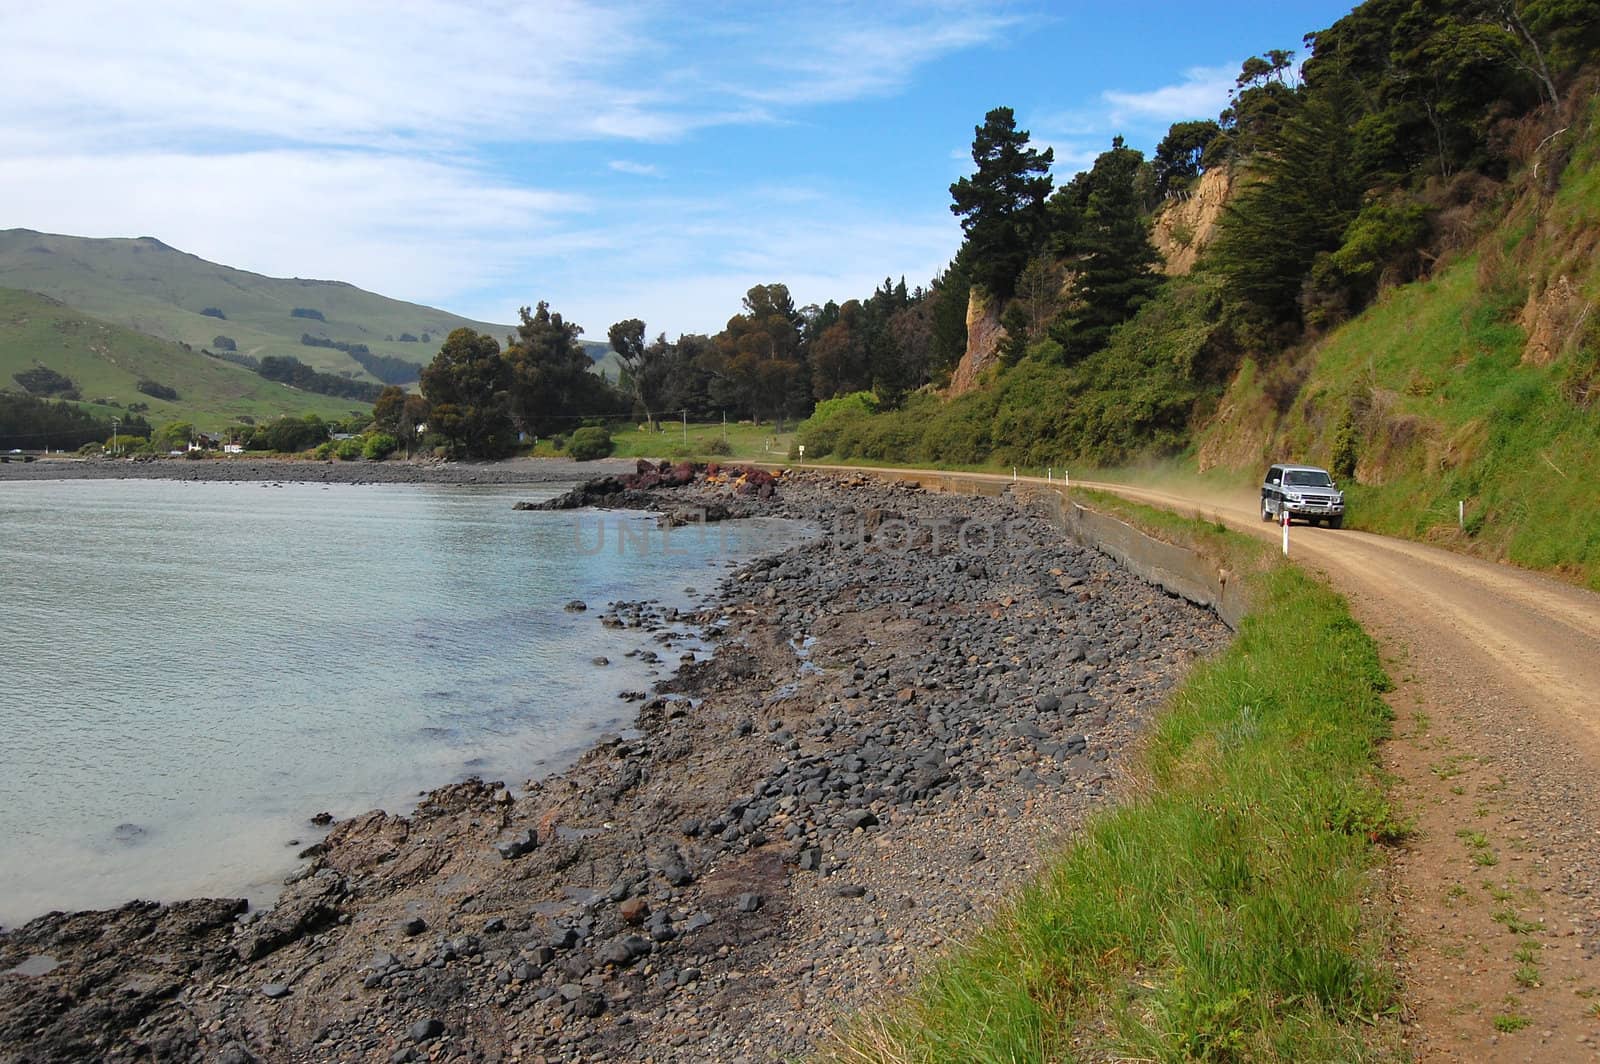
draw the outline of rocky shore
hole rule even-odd
[[[1112,795],[1140,730],[1190,664],[1228,639],[1216,618],[1124,573],[1099,554],[1067,543],[1045,519],[1017,501],[926,494],[911,487],[799,473],[763,498],[726,482],[658,489],[649,498],[664,513],[737,502],[737,511],[806,518],[823,529],[818,540],[731,573],[714,604],[691,617],[664,616],[646,603],[589,604],[594,622],[652,630],[666,660],[694,629],[716,639],[714,657],[689,664],[641,701],[636,729],[605,739],[568,770],[513,791],[475,780],[434,790],[407,816],[374,812],[336,824],[270,911],[245,913],[241,902],[210,900],[41,917],[0,940],[0,1060],[413,1061],[773,1061],[805,1053],[854,1009],[900,990],[1033,871],[1055,844]]]

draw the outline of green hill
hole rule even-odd
[[[443,338],[454,329],[467,326],[503,341],[513,326],[475,321],[434,308],[384,297],[341,281],[274,278],[213,263],[171,247],[154,238],[92,239],[15,229],[0,231],[0,286],[39,292],[107,321],[153,336],[188,344],[197,350],[212,347],[219,335],[233,340],[240,354],[292,356],[317,369],[365,380],[378,380],[348,353],[332,347],[303,345],[302,335],[334,343],[366,346],[372,353],[423,366],[431,360]],[[609,350],[604,342],[588,341],[584,346],[597,361]]]
[[[1592,252],[1600,230],[1600,105],[1599,97],[1583,109],[1573,127],[1581,130],[1558,181],[1531,165],[1511,181],[1477,220],[1482,235],[1422,280],[1389,289],[1359,315],[1271,371],[1247,360],[1197,441],[1200,467],[1236,470],[1241,478],[1256,475],[1268,460],[1315,460],[1348,475],[1355,526],[1442,543],[1477,554],[1560,573],[1600,590],[1600,321],[1593,312],[1600,297],[1600,262]]]
[[[318,414],[328,419],[345,417],[357,408],[366,413],[366,405],[300,391],[264,379],[245,368],[205,356],[178,343],[159,339],[95,317],[36,293],[0,287],[0,390],[22,391],[13,375],[41,366],[71,378],[86,404],[111,415],[136,403],[149,404],[146,416],[155,426],[173,420],[191,421],[203,429],[219,429],[243,415],[261,420],[285,414]],[[143,379],[174,389],[179,398],[167,401],[140,392],[137,387]]]

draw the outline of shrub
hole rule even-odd
[[[221,309],[214,307],[206,307],[201,312],[202,315],[211,317],[222,320],[226,320],[226,316]]]
[[[233,338],[220,334],[214,337],[212,344],[213,348],[218,351],[237,352],[237,343]]]
[[[174,388],[149,379],[140,379],[136,386],[138,391],[154,398],[169,401],[176,401],[179,397],[178,392]]]
[[[615,448],[608,429],[602,426],[591,426],[575,430],[567,446],[567,454],[576,460],[583,461],[598,459],[610,455]]]
[[[872,392],[860,391],[818,403],[810,416],[797,427],[797,441],[805,447],[808,455],[819,458],[837,452],[840,437],[849,427],[865,420],[878,412],[879,406]]]
[[[369,460],[382,460],[397,449],[399,443],[392,435],[385,433],[375,433],[367,437],[363,449],[363,456]]]
[[[716,437],[704,444],[702,450],[704,454],[715,456],[733,456],[734,448],[730,442],[720,437]]]
[[[28,393],[38,396],[68,395],[77,391],[77,386],[70,378],[45,366],[36,366],[13,374],[13,379]]]
[[[363,456],[363,444],[360,438],[354,437],[336,441],[334,448],[334,456],[342,461],[353,461],[360,460]]]

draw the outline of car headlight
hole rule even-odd
[[[1287,500],[1291,502],[1302,502],[1302,497],[1301,493],[1295,492],[1290,492],[1286,494]]]

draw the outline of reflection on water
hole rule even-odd
[[[635,712],[615,692],[646,687],[653,673],[627,651],[654,645],[643,632],[602,628],[598,608],[610,600],[648,598],[688,606],[684,585],[713,586],[706,572],[799,539],[803,531],[784,522],[740,523],[736,536],[684,528],[664,537],[647,515],[512,512],[512,501],[555,494],[553,487],[263,485],[148,481],[0,483],[0,735],[0,923],[13,924],[44,911],[113,905],[135,896],[166,898],[211,893],[262,897],[316,834],[305,819],[323,809],[344,817],[376,806],[401,807],[420,790],[472,773],[517,782],[566,760],[597,731],[624,725]],[[596,607],[583,614],[561,609],[574,597]]]

